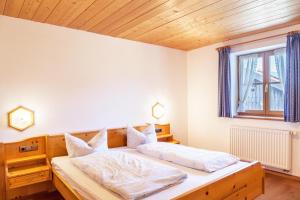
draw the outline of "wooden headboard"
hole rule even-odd
[[[47,146],[47,155],[50,161],[54,157],[63,156],[67,155],[67,153],[65,141],[64,134],[59,134],[57,135],[47,136],[46,140]],[[127,144],[127,138],[126,136],[127,132],[127,128],[117,128],[113,129],[108,129],[108,147],[111,148],[126,146]],[[98,133],[99,133],[99,129],[94,131],[78,132],[71,134],[85,141],[88,141]],[[165,125],[156,125],[156,129],[161,129],[161,131],[157,135],[170,134],[170,126],[171,125],[167,124]],[[148,125],[144,125],[142,126],[136,126],[135,128],[140,131],[144,130],[147,126]]]
[[[44,154],[45,154],[46,145],[46,141],[45,136],[38,136],[36,137],[28,138],[21,141],[14,142],[10,143],[6,143],[4,144],[5,154],[5,160],[11,159],[24,157],[37,155]],[[23,146],[30,146],[32,145],[37,145],[38,147],[39,148],[35,151],[24,152],[20,152],[20,147]]]

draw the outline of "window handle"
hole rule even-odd
[[[269,85],[267,84],[265,84],[264,92],[267,93],[269,88]]]

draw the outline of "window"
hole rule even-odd
[[[283,117],[284,101],[284,87],[285,77],[286,59],[285,48],[280,48],[280,49],[245,55],[238,56],[238,114],[241,115],[269,116],[274,117]]]

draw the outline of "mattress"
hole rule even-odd
[[[184,193],[194,189],[198,187],[206,185],[232,173],[240,170],[251,165],[251,163],[243,162],[239,162],[235,164],[225,168],[217,171],[213,173],[209,173],[188,168],[181,166],[165,161],[149,157],[138,152],[137,150],[124,147],[120,148],[116,148],[114,149],[127,152],[148,159],[171,166],[175,167],[179,169],[188,174],[188,178],[182,183],[171,187],[167,189],[143,199],[146,200],[162,200],[171,199],[176,197]],[[52,165],[55,170],[66,180],[71,187],[75,190],[86,200],[121,200],[122,198],[117,194],[105,188],[96,182],[83,172],[79,169],[73,165],[69,157],[65,156],[61,157],[57,157],[52,159]]]

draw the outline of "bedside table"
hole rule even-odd
[[[157,138],[159,142],[166,142],[175,144],[179,144],[181,143],[177,140],[173,138],[173,134],[159,134],[161,135],[157,135]]]
[[[37,155],[18,158],[6,160],[5,162],[6,180],[6,189],[7,191],[11,189],[17,188],[51,180],[51,168],[47,158],[46,154],[40,154],[42,155]]]

